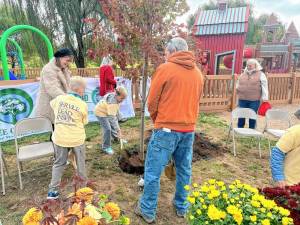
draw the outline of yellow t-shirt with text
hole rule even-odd
[[[286,181],[288,185],[292,185],[300,183],[300,125],[296,125],[288,129],[287,133],[284,134],[277,143],[276,145],[280,150],[286,154],[286,157],[284,163],[284,173]]]
[[[55,128],[54,132],[52,136],[53,143],[59,146],[64,147],[76,147],[84,144],[86,136],[85,131],[84,125],[88,123],[88,107],[86,103],[78,97],[73,95],[69,94],[67,95],[60,95],[50,102],[50,104],[54,112],[55,120],[54,124]]]

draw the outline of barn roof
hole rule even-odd
[[[208,35],[227,34],[242,33],[246,33],[248,29],[249,7],[238,7],[236,8],[227,8],[224,10],[215,9],[217,10],[201,10],[198,14],[194,26],[194,35]]]

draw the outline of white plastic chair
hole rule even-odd
[[[282,136],[288,131],[285,129],[278,129],[272,126],[272,122],[278,122],[276,123],[282,126],[280,127],[285,126],[288,128],[291,126],[289,112],[287,111],[276,109],[271,109],[266,112],[266,122],[265,126],[264,133],[269,135],[266,135],[268,140],[269,148],[269,149],[271,153],[270,136],[271,136],[277,139],[278,140]]]
[[[235,122],[238,118],[252,119],[257,121],[257,114],[252,109],[246,108],[237,108],[232,111],[231,118],[231,122],[229,128],[228,139],[231,132],[232,133],[233,145],[233,152],[235,157],[236,155],[236,148],[235,137],[256,137],[258,141],[259,155],[261,159],[261,147],[260,143],[262,136],[263,138],[263,133],[255,129],[245,128],[234,128],[234,126],[233,126]]]
[[[19,175],[20,189],[23,189],[22,179],[21,174],[29,171],[21,171],[22,166],[22,162],[33,160],[41,158],[48,156],[52,156],[54,153],[54,146],[52,142],[45,142],[23,146],[20,147],[18,144],[18,138],[25,136],[44,133],[49,132],[53,133],[52,125],[49,119],[40,117],[36,118],[28,118],[18,121],[15,127],[15,141],[17,161],[18,173]]]

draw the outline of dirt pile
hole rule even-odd
[[[196,133],[195,136],[195,138],[193,146],[193,162],[200,160],[200,159],[207,160],[214,158],[223,154],[227,147],[223,146],[220,144],[214,143],[210,137],[203,133]]]
[[[193,147],[193,162],[200,160],[209,160],[218,156],[222,155],[226,148],[225,146],[213,142],[212,139],[203,133],[196,133],[194,142]],[[132,174],[136,174],[138,175],[143,174],[144,170],[144,163],[139,155],[139,145],[136,145],[124,151],[119,158],[119,166],[124,172]],[[151,131],[146,131],[145,140],[145,144],[147,145],[150,139]]]

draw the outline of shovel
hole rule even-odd
[[[120,149],[123,150],[124,148],[124,146],[127,142],[127,140],[121,138],[120,141]]]

